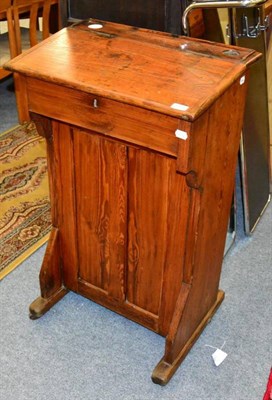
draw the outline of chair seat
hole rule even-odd
[[[10,56],[9,41],[8,37],[8,33],[2,33],[4,34],[0,34],[0,67],[11,58]]]
[[[9,42],[8,33],[2,33],[4,34],[0,34],[0,67],[4,65],[4,63],[10,60],[10,55]],[[20,30],[21,32],[22,47],[22,51],[26,50],[30,47],[29,30],[30,29],[22,27]],[[37,33],[37,37],[39,42],[42,41],[42,32],[38,31]]]
[[[30,48],[29,30],[28,28],[21,28],[21,35],[22,51],[24,51]],[[38,42],[42,41],[42,33],[41,31],[37,31],[37,38]]]
[[[17,56],[23,51],[32,47],[50,35],[50,24],[51,6],[54,4],[58,4],[58,0],[14,0],[11,6],[11,0],[0,0],[0,17],[7,20],[8,30],[8,35],[0,35],[0,80],[11,74],[10,70],[5,70],[2,66],[5,62]],[[17,78],[15,73],[14,78],[19,119],[21,123],[30,119],[30,117],[25,105],[26,99],[22,90],[16,88],[17,82]],[[23,28],[21,21],[26,19],[30,20],[27,28]],[[39,27],[38,22],[42,22]],[[41,32],[37,31],[37,27]]]

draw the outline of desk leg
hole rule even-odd
[[[164,357],[160,361],[155,368],[152,374],[152,381],[155,383],[163,386],[167,384],[186,356],[206,326],[210,321],[212,317],[222,302],[224,298],[224,292],[219,289],[216,301],[207,313],[203,318],[197,327],[193,332],[187,341],[182,345],[179,344],[179,331],[185,327],[186,327],[186,322],[181,326],[178,320],[182,318],[183,311],[186,307],[186,303],[189,292],[182,295],[183,299],[183,305],[180,310],[180,315],[176,314],[175,318],[178,324],[174,327],[176,331],[166,337],[166,349]],[[175,336],[171,338],[170,336]]]
[[[30,319],[36,319],[40,317],[44,314],[57,302],[69,291],[62,285],[62,279],[61,262],[59,248],[58,229],[53,227],[51,233],[44,258],[40,273],[40,278],[41,296],[36,299],[29,307],[30,315]]]

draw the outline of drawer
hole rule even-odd
[[[180,171],[186,173],[186,168],[188,159],[189,145],[189,137],[181,137],[179,133],[188,130],[190,123],[171,116],[148,110],[84,92],[31,78],[27,78],[29,110],[47,117],[68,123],[72,125],[100,133],[110,137],[114,138],[156,151],[170,156],[177,157],[182,151],[182,164],[185,169],[179,168]]]

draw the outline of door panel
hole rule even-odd
[[[176,294],[176,286],[181,285],[183,264],[181,254],[183,249],[181,240],[180,245],[181,253],[174,248],[170,233],[174,224],[174,232],[183,235],[186,228],[186,221],[181,218],[178,222],[173,218],[176,211],[173,206],[177,204],[176,199],[183,195],[188,207],[188,197],[184,190],[188,190],[183,176],[176,174],[176,160],[143,150],[129,148],[129,182],[128,186],[129,196],[129,207],[128,250],[129,254],[128,261],[128,267],[127,300],[132,303],[158,316],[160,311],[164,278],[165,273],[173,275],[174,269],[169,270],[175,263],[175,278],[179,284],[174,284]],[[186,209],[184,215],[188,215]],[[170,277],[170,282],[174,281]]]
[[[79,264],[78,271],[79,286],[85,295],[104,305],[112,304],[117,311],[122,310],[122,314],[133,315],[134,320],[137,314],[143,321],[152,321],[152,328],[163,333],[167,331],[183,278],[184,260],[184,250],[190,203],[190,190],[183,175],[176,172],[176,159],[140,148],[128,147],[117,141],[113,141],[93,132],[86,132],[75,129],[73,133],[76,198],[77,243]]]
[[[127,213],[126,206],[127,180],[126,146],[104,139],[98,135],[85,133],[81,131],[74,130],[74,139],[75,177],[77,198],[76,199],[77,209],[79,268],[79,277],[96,287],[102,289],[109,295],[117,299],[124,299],[125,291],[126,237],[126,217]]]

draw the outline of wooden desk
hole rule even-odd
[[[166,337],[165,355],[153,372],[152,381],[161,384],[167,383],[225,296],[218,288],[234,180],[248,76],[246,68],[260,56],[256,52],[235,47],[235,51],[227,46],[104,22],[92,21],[60,31],[30,51],[9,62],[7,68],[16,73],[25,97],[25,106],[36,122],[39,133],[47,138],[53,227],[40,275],[41,295],[30,307],[31,318],[39,318],[70,289],[125,316]],[[102,25],[101,29],[90,29],[93,23]]]

